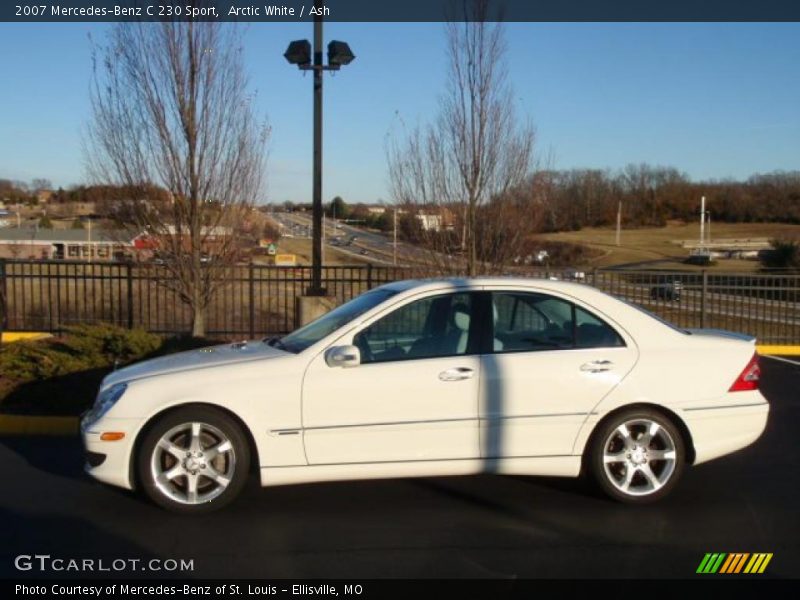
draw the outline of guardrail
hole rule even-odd
[[[38,331],[58,333],[73,324],[107,322],[126,327],[141,327],[160,334],[179,334],[191,331],[190,309],[169,286],[170,276],[166,267],[152,264],[101,262],[0,260],[0,311],[4,331]],[[524,272],[526,276],[570,279],[584,282],[646,308],[681,327],[707,327],[734,330],[754,335],[765,344],[800,344],[800,274],[723,273],[712,270],[686,271],[599,269],[582,272],[574,269],[535,269]],[[245,265],[231,267],[226,274],[227,283],[215,294],[207,313],[207,334],[231,338],[254,337],[287,333],[295,327],[295,300],[311,283],[311,267],[284,267]],[[323,267],[323,284],[340,303],[386,282],[427,275],[423,270],[413,268],[361,265]]]

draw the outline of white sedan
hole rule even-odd
[[[113,372],[104,379],[93,407],[81,420],[89,473],[100,481],[130,489],[141,489],[160,506],[184,512],[202,512],[227,504],[238,494],[252,469],[258,471],[263,486],[330,480],[459,475],[486,473],[575,477],[586,472],[612,498],[637,504],[661,498],[674,487],[685,467],[729,454],[754,442],[765,429],[769,407],[758,389],[759,369],[753,338],[720,331],[678,329],[636,307],[584,284],[536,279],[478,278],[397,282],[369,291],[283,338],[222,345],[149,360]]]

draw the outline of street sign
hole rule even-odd
[[[292,254],[275,254],[275,258],[274,260],[276,266],[296,266],[296,255]]]

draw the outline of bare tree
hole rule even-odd
[[[91,95],[93,113],[87,136],[87,162],[90,175],[99,182],[127,187],[129,194],[115,203],[121,221],[149,236],[164,259],[169,275],[165,281],[192,310],[192,335],[204,336],[207,307],[217,289],[225,283],[237,253],[237,232],[262,190],[268,127],[257,119],[244,68],[240,32],[234,25],[209,22],[175,22],[153,23],[130,22],[116,24],[109,35],[107,46],[94,47],[94,74]]]
[[[437,252],[434,260],[442,270],[464,272],[469,275],[496,269],[500,260],[506,260],[512,253],[506,248],[499,254],[491,252],[497,241],[497,226],[521,228],[525,226],[527,212],[514,210],[519,220],[512,222],[508,218],[510,206],[518,204],[507,199],[509,192],[521,184],[531,167],[535,137],[533,127],[517,118],[512,90],[508,80],[504,57],[506,49],[502,24],[489,22],[488,0],[464,0],[459,4],[463,20],[451,20],[446,26],[448,61],[448,78],[437,119],[427,127],[419,127],[408,133],[402,141],[392,140],[387,150],[390,182],[396,202],[406,206],[413,206],[423,223],[429,245]],[[448,258],[446,250],[452,250],[454,240],[463,253],[463,260]],[[508,243],[520,236],[515,236],[507,236]],[[481,232],[492,234],[482,239]]]
[[[36,178],[31,181],[31,189],[36,192],[47,190],[51,190],[53,186],[50,180],[45,178]]]

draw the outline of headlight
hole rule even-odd
[[[118,383],[104,390],[99,394],[93,406],[84,416],[81,422],[81,429],[83,433],[107,413],[110,409],[123,395],[127,387],[127,383]]]

